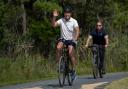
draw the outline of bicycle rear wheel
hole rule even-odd
[[[58,76],[60,88],[61,86],[62,88],[65,82],[66,75],[65,70],[65,63],[64,58],[65,57],[61,56],[59,61],[58,68]]]

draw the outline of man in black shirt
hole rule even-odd
[[[103,73],[105,73],[104,63],[105,49],[107,46],[108,48],[108,42],[109,44],[108,39],[108,35],[103,28],[103,26],[102,22],[98,21],[96,27],[96,29],[89,34],[87,41],[85,46],[88,47],[91,40],[92,40],[92,44],[95,45],[100,45],[103,47],[99,48],[99,50],[100,62],[100,66],[103,70]],[[95,55],[95,51],[96,51],[93,47],[93,55]]]

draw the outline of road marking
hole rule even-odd
[[[100,82],[100,83],[88,84],[83,85],[82,84],[81,89],[94,89],[98,86],[108,83],[109,82]]]
[[[25,89],[43,89],[41,86],[40,87],[36,87],[28,88],[22,88]],[[57,89],[61,89],[63,88],[59,88]]]
[[[31,88],[23,88],[26,89],[44,89],[41,87],[33,87]]]

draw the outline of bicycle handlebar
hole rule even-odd
[[[106,48],[105,45],[95,45],[97,44],[89,46],[88,47],[88,48],[97,47],[102,47]],[[111,45],[106,46],[109,47]]]

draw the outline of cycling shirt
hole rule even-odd
[[[71,18],[67,21],[63,18],[60,19],[56,22],[60,25],[61,31],[61,38],[64,38],[66,40],[73,40],[74,34],[74,30],[77,26],[78,28],[78,24],[76,20],[72,18]]]
[[[93,44],[104,45],[106,44],[105,39],[105,37],[107,34],[104,29],[98,30],[96,29],[89,34],[91,35],[93,40]]]

